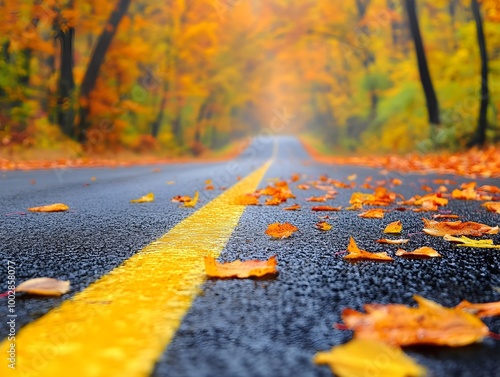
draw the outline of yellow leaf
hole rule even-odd
[[[224,263],[220,263],[210,256],[205,256],[205,268],[206,272],[209,277],[226,278],[235,277],[239,278],[258,277],[270,274],[277,274],[278,272],[276,268],[277,264],[277,258],[274,256],[269,259],[264,261],[256,260],[242,261],[238,260],[233,262]]]
[[[332,225],[324,221],[322,221],[315,224],[315,226],[316,228],[323,231],[327,231],[331,229],[332,229]]]
[[[402,222],[398,220],[399,221],[392,222],[386,226],[385,230],[384,228],[384,233],[389,234],[400,234],[402,230]]]
[[[372,209],[358,215],[359,217],[366,218],[373,218],[382,219],[384,216],[384,210],[378,209]]]
[[[149,193],[137,199],[134,199],[129,202],[133,203],[138,203],[153,202],[154,200],[154,195],[153,193]]]
[[[485,203],[481,205],[484,206],[488,211],[500,214],[500,202],[485,202]]]
[[[348,343],[340,346],[334,347],[329,351],[317,353],[314,358],[314,364],[328,364],[335,375],[339,377],[367,377],[367,371],[376,370],[378,375],[386,377],[417,377],[426,375],[426,370],[402,352],[400,348],[391,346],[375,340],[353,339]],[[378,361],[384,359],[383,363]]]
[[[60,296],[68,292],[70,288],[70,281],[63,281],[51,278],[43,277],[41,278],[36,278],[25,281],[16,287],[16,292],[23,292],[36,295],[53,296]]]
[[[193,198],[189,200],[184,202],[184,207],[188,207],[190,208],[194,207],[197,203],[199,196],[199,195],[198,191],[196,191]]]
[[[392,244],[405,244],[409,242],[409,239],[398,239],[394,240],[386,239],[380,239],[376,241],[377,243]]]
[[[475,240],[464,236],[459,237],[455,237],[450,235],[444,235],[443,239],[450,242],[459,243],[457,246],[465,247],[480,248],[496,248],[500,249],[500,245],[494,245],[492,239]]]
[[[69,206],[65,204],[61,203],[57,203],[49,205],[28,208],[28,211],[35,212],[63,212],[69,210]]]

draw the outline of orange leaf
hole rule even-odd
[[[358,215],[359,217],[366,218],[375,218],[380,219],[384,218],[384,210],[378,209],[372,209]]]
[[[298,210],[302,207],[298,204],[294,204],[291,206],[283,208],[285,210],[289,210],[293,211]]]
[[[500,214],[500,202],[485,202],[485,203],[481,205],[484,206],[488,211]]]
[[[332,225],[324,221],[322,221],[315,224],[315,228],[316,228],[323,231],[327,231],[331,229],[332,227]]]
[[[306,190],[310,189],[310,186],[306,184],[301,184],[297,185],[297,188],[302,190]]]
[[[403,346],[421,344],[427,344],[451,346],[462,346],[480,341],[489,334],[489,329],[479,318],[462,310],[446,308],[434,302],[417,295],[413,296],[419,305],[416,309],[399,304],[391,304],[387,305],[371,304],[365,305],[366,314],[350,309],[345,309],[341,315],[347,327],[355,332],[355,338],[379,340],[391,344]]]
[[[458,309],[464,310],[477,316],[482,318],[485,317],[500,316],[500,301],[495,302],[483,303],[478,303],[474,304],[464,300],[455,307]]]
[[[437,214],[432,216],[433,219],[456,219],[460,218],[460,216],[453,214]]]
[[[423,206],[429,208],[436,206],[444,206],[448,204],[448,199],[444,198],[441,197],[441,194],[429,194],[422,197],[419,197],[415,199],[414,204],[418,206]]]
[[[228,278],[235,277],[240,278],[255,277],[259,277],[270,274],[276,275],[278,272],[276,268],[277,264],[277,258],[274,256],[264,261],[256,260],[242,261],[238,260],[233,262],[224,263],[220,263],[210,256],[204,257],[206,274],[210,277],[223,278]]]
[[[343,208],[341,206],[337,207],[329,206],[314,206],[310,209],[312,209],[312,211],[339,211]]]
[[[69,206],[65,204],[61,203],[57,203],[49,205],[28,208],[28,211],[35,212],[63,212],[69,210]]]
[[[70,281],[63,281],[51,278],[43,277],[41,278],[36,278],[25,281],[19,285],[15,288],[16,292],[24,292],[29,294],[49,296],[60,296],[68,292],[70,288]]]
[[[394,240],[386,239],[380,239],[376,241],[377,243],[394,244],[405,244],[409,242],[409,239],[398,239]]]
[[[402,230],[402,223],[399,219],[398,221],[392,222],[387,225],[383,232],[387,234],[400,234]]]
[[[253,194],[243,194],[245,195],[240,195],[236,197],[233,203],[233,204],[240,205],[258,205],[259,203],[259,199]]]
[[[397,250],[396,255],[399,256],[409,258],[424,258],[441,257],[441,256],[437,251],[430,247],[422,247],[410,252],[406,252],[405,250],[401,249]]]
[[[428,234],[433,236],[456,235],[460,235],[481,236],[485,234],[497,234],[499,231],[499,226],[491,227],[484,224],[473,222],[463,222],[459,221],[451,222],[440,222],[423,218],[424,226],[423,231]]]
[[[300,174],[296,173],[294,173],[291,177],[291,181],[294,182],[295,182],[299,181],[301,177]]]
[[[326,198],[325,196],[322,196],[318,197],[310,197],[306,199],[306,201],[311,202],[326,202]]]
[[[174,196],[171,200],[171,202],[179,202],[183,203],[184,202],[192,200],[190,199],[192,198],[188,196],[184,196],[176,195],[178,196]]]
[[[278,238],[282,239],[290,237],[292,234],[298,230],[298,228],[293,225],[289,223],[284,223],[282,224],[278,223],[274,223],[269,225],[265,233],[266,234],[274,238]]]
[[[374,253],[368,252],[364,250],[360,250],[352,236],[350,240],[347,250],[350,253],[344,257],[344,259],[353,260],[372,260],[391,261],[394,259],[388,256],[386,252]]]
[[[277,197],[273,197],[265,200],[265,205],[271,206],[275,206],[281,204],[283,202],[281,198]]]

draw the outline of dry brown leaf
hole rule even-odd
[[[22,292],[30,294],[48,296],[60,296],[66,293],[70,290],[70,281],[63,281],[51,278],[42,277],[28,280],[23,282],[16,287],[16,292]]]
[[[315,364],[327,364],[335,375],[339,377],[367,377],[367,371],[376,370],[379,376],[390,377],[420,377],[426,375],[426,370],[402,352],[400,348],[391,346],[376,340],[364,339],[354,339],[346,344],[332,348],[331,350],[317,353],[313,360]],[[383,363],[378,362],[383,359]]]
[[[392,222],[388,224],[385,228],[383,232],[386,234],[400,234],[403,226],[401,221],[399,219],[398,221]]]
[[[464,310],[477,316],[481,318],[485,317],[500,316],[500,301],[495,302],[481,303],[471,303],[465,299],[456,306],[457,310],[458,309]]]
[[[61,203],[57,203],[49,205],[28,208],[28,211],[35,212],[63,212],[69,210],[69,206],[65,204]]]
[[[394,240],[386,239],[380,239],[376,241],[377,243],[392,244],[405,244],[409,242],[409,239],[398,239]]]
[[[424,226],[423,232],[433,236],[457,235],[476,236],[481,236],[485,234],[497,234],[499,231],[499,226],[491,227],[484,224],[473,222],[463,222],[459,221],[451,222],[443,221],[445,222],[440,222],[423,218]]]
[[[344,259],[351,260],[367,260],[388,261],[394,260],[384,252],[374,253],[368,252],[364,250],[360,250],[352,236],[350,239],[349,244],[347,250],[350,253],[344,257]]]
[[[140,203],[153,202],[154,200],[154,195],[153,193],[149,193],[137,199],[134,199],[129,202],[133,203]]]
[[[406,252],[405,250],[401,249],[397,250],[396,255],[401,257],[418,259],[421,258],[426,258],[441,257],[441,255],[434,249],[433,248],[424,246],[424,247],[419,248],[411,252]]]
[[[277,264],[277,258],[274,256],[264,261],[256,260],[242,261],[238,260],[233,262],[223,263],[219,263],[212,256],[207,256],[204,258],[205,262],[205,269],[207,276],[215,278],[230,278],[234,277],[238,278],[259,277],[266,275],[274,275],[278,273],[276,268]]]
[[[355,338],[379,340],[389,344],[404,346],[420,344],[426,344],[450,346],[454,347],[466,345],[480,341],[489,334],[489,329],[479,318],[462,310],[453,308],[447,308],[415,294],[414,298],[420,306],[416,308],[411,308],[401,304],[382,305],[378,304],[369,304],[365,305],[366,314],[350,309],[345,309],[342,314],[343,320],[347,327],[355,332]]]
[[[375,218],[380,219],[384,218],[384,210],[378,209],[372,209],[358,215],[359,217],[366,218]]]
[[[315,224],[315,228],[316,228],[323,231],[327,231],[331,229],[332,227],[332,225],[324,221],[322,221]]]
[[[297,231],[298,229],[297,227],[289,223],[284,223],[282,224],[278,223],[274,223],[269,225],[265,232],[265,234],[266,234],[274,238],[277,238],[282,239],[290,237],[293,233]]]
[[[337,207],[329,206],[314,206],[310,209],[313,211],[339,211],[343,208],[341,206]]]

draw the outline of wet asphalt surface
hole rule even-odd
[[[176,335],[156,365],[153,375],[178,377],[225,376],[332,376],[328,367],[313,365],[312,358],[315,353],[346,342],[352,338],[352,332],[333,329],[332,324],[341,322],[340,312],[347,306],[361,311],[364,303],[400,303],[414,305],[413,294],[419,294],[446,306],[454,306],[463,299],[473,302],[499,301],[500,293],[493,288],[500,286],[500,251],[493,249],[456,248],[439,238],[421,233],[423,213],[395,211],[387,213],[384,219],[360,219],[355,211],[330,212],[333,230],[322,232],[314,228],[319,214],[310,210],[314,203],[305,202],[306,197],[324,194],[319,190],[299,190],[291,183],[291,190],[298,198],[287,202],[303,205],[300,211],[283,211],[281,207],[251,206],[247,208],[219,259],[227,261],[268,258],[277,254],[279,275],[275,278],[257,279],[208,280],[183,321]],[[194,209],[180,208],[169,199],[176,195],[190,195],[201,189],[201,200],[206,203],[222,191],[203,191],[204,181],[211,178],[217,187],[234,185],[238,175],[245,176],[271,156],[273,144],[267,139],[259,139],[234,162],[106,169],[78,169],[63,171],[0,172],[0,272],[5,276],[7,260],[15,262],[18,283],[32,277],[47,276],[71,281],[72,291],[61,298],[40,298],[18,295],[16,306],[18,329],[41,316],[118,265],[192,213]],[[379,169],[324,165],[313,162],[295,138],[276,138],[279,147],[276,159],[259,186],[264,188],[270,178],[289,179],[294,172],[306,175],[298,183],[315,180],[322,174],[346,182],[349,175],[356,173],[358,185],[369,175],[375,180],[399,177],[404,183],[392,190],[408,198],[416,194],[426,194],[420,188],[423,183],[438,188],[431,181],[436,178],[452,178],[458,182],[449,189],[470,180],[462,177],[389,173],[381,176]],[[459,348],[425,346],[404,348],[406,352],[427,368],[431,376],[500,376],[500,342],[489,338],[481,343]],[[444,257],[427,260],[408,260],[397,257],[390,263],[364,262],[353,264],[342,259],[350,236],[354,237],[360,247],[369,251],[387,251],[393,256],[398,246],[376,244],[386,224],[400,219],[404,226],[402,237],[411,239],[405,250],[412,250],[422,246],[433,246]],[[468,220],[495,226],[500,224],[500,215],[485,212],[480,202],[451,200],[446,208]],[[290,222],[300,229],[290,239],[271,240],[264,233],[267,225],[274,222]],[[27,207],[63,201],[73,210],[60,214],[17,214]],[[346,207],[352,192],[369,190],[338,189],[337,197],[324,204]],[[154,203],[131,205],[128,201],[151,191],[157,196]],[[500,333],[500,317],[483,319],[492,332]],[[477,180],[479,184],[500,184],[497,180]],[[3,320],[0,324],[1,335],[8,329]],[[5,317],[7,305],[1,305],[0,316]],[[500,235],[493,235],[494,243],[500,243]],[[6,281],[0,281],[1,290],[6,291]],[[168,186],[165,181],[176,181]]]

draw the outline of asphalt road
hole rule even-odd
[[[265,259],[277,254],[279,275],[273,279],[207,280],[184,319],[174,338],[156,364],[152,375],[160,377],[241,376],[331,376],[329,368],[311,363],[315,353],[346,342],[352,337],[352,332],[333,329],[332,324],[339,322],[342,309],[348,307],[361,310],[364,303],[399,303],[415,305],[411,295],[418,294],[447,306],[453,306],[464,299],[473,302],[500,301],[500,293],[493,288],[500,286],[500,253],[496,250],[457,248],[438,238],[422,234],[422,214],[409,211],[387,213],[384,220],[359,218],[354,211],[335,212],[330,220],[332,231],[322,232],[314,228],[319,216],[308,209],[315,204],[304,201],[306,197],[323,194],[320,190],[298,190],[291,185],[296,201],[303,206],[301,211],[283,211],[280,207],[248,206],[219,259],[229,261],[240,259]],[[41,275],[71,281],[72,291],[60,298],[40,298],[19,294],[16,304],[18,330],[39,318],[119,265],[195,211],[170,202],[174,195],[192,195],[196,189],[201,193],[200,204],[207,203],[219,194],[220,190],[204,191],[205,181],[211,178],[216,187],[229,187],[271,158],[274,144],[278,145],[275,159],[259,186],[266,187],[269,178],[288,179],[294,173],[308,175],[303,181],[317,178],[321,174],[346,182],[348,176],[355,173],[359,184],[369,175],[375,179],[400,178],[404,184],[394,190],[408,197],[421,193],[421,179],[428,179],[430,186],[437,176],[390,173],[387,177],[375,169],[314,163],[297,140],[290,136],[271,139],[257,139],[237,160],[222,163],[184,164],[108,169],[86,169],[0,172],[0,255],[2,276],[5,276],[7,261],[15,261],[18,282]],[[500,376],[500,342],[489,338],[478,344],[457,348],[423,346],[405,348],[406,352],[427,368],[433,376]],[[360,247],[372,251],[395,251],[398,247],[375,244],[387,222],[402,220],[404,227],[403,235],[412,234],[407,250],[431,245],[444,256],[429,260],[406,260],[401,257],[390,263],[363,262],[351,264],[341,258],[351,235]],[[500,216],[485,211],[477,201],[452,201],[446,208],[468,220],[499,226]],[[274,222],[290,222],[301,230],[288,239],[271,241],[264,233],[267,225]],[[62,201],[70,206],[71,211],[59,214],[19,214],[29,207]],[[338,197],[326,204],[346,206],[353,189],[339,189]],[[156,202],[143,205],[130,205],[129,200],[148,193],[155,192]],[[500,333],[500,318],[485,318],[491,332]],[[1,320],[0,329],[3,338],[7,330],[6,321]],[[500,184],[497,180],[477,180],[479,184]],[[466,178],[445,176],[460,183],[470,181]],[[5,318],[7,307],[0,302],[0,315]],[[6,280],[2,279],[0,289],[6,291]],[[500,243],[500,235],[494,235],[494,243]]]

